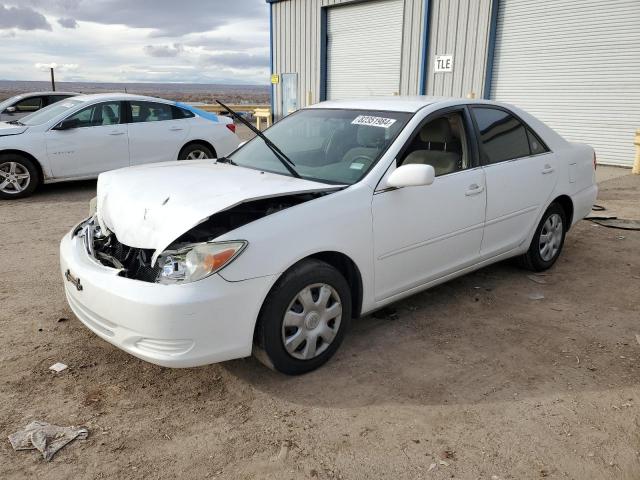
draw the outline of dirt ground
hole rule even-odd
[[[295,378],[273,373],[251,358],[193,369],[173,370],[150,365],[116,349],[83,327],[66,305],[58,262],[58,239],[88,212],[88,201],[94,194],[95,182],[46,186],[29,200],[0,203],[0,435],[0,477],[4,479],[40,478],[55,479],[205,479],[406,479],[640,479],[640,336],[640,232],[613,230],[582,221],[569,233],[561,259],[547,275],[534,276],[507,263],[495,265],[397,303],[392,311],[356,320],[335,359],[316,372]],[[91,435],[64,448],[49,464],[34,452],[14,452],[5,437],[36,418],[60,425],[87,425]],[[601,183],[600,204],[621,206],[640,219],[640,176],[626,176]],[[69,364],[69,369],[57,375],[47,370],[55,361]],[[538,301],[528,297],[538,292],[545,296]]]

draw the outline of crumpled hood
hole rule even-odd
[[[115,234],[120,242],[128,246],[155,250],[153,261],[178,237],[216,213],[228,209],[245,201],[296,193],[319,191],[336,188],[336,186],[241,167],[205,160],[199,161],[166,162],[105,172],[99,176],[97,187],[97,215],[100,225]]]
[[[14,124],[10,124],[6,122],[0,122],[0,137],[3,136],[16,135],[24,133],[29,127],[21,125]]]

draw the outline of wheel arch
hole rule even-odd
[[[217,153],[215,147],[209,142],[205,140],[197,139],[192,139],[194,140],[190,140],[181,147],[178,153],[178,159],[186,148],[192,145],[199,144],[203,145],[210,149],[215,159],[216,157],[217,159]]]
[[[31,154],[23,150],[15,149],[6,149],[0,151],[0,157],[6,154],[12,154],[22,156],[32,161],[37,169],[39,178],[38,180],[42,183],[46,178],[43,168],[40,162]]]
[[[572,199],[567,195],[563,194],[555,198],[552,203],[556,203],[560,205],[565,213],[567,221],[567,232],[573,224],[574,207]]]

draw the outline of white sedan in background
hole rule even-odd
[[[236,149],[239,144],[233,120],[193,108],[188,105],[156,98],[123,94],[98,94],[75,96],[54,104],[16,121],[0,123],[0,199],[20,198],[30,195],[39,184],[71,180],[94,178],[106,171],[128,166],[182,159],[204,159],[224,156]]]
[[[492,263],[512,257],[536,272],[550,268],[560,254],[568,229],[589,213],[596,197],[594,149],[586,145],[569,143],[546,125],[520,109],[490,101],[395,97],[388,99],[324,102],[286,117],[224,159],[137,167],[110,172],[99,176],[96,213],[71,230],[61,241],[61,266],[68,303],[79,319],[101,338],[146,361],[170,367],[190,367],[254,354],[268,366],[288,374],[305,373],[325,363],[339,347],[351,318],[363,315],[417,292]]]

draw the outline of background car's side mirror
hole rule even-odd
[[[391,173],[386,182],[388,187],[400,188],[414,186],[424,186],[432,184],[435,178],[435,171],[432,165],[418,164],[408,164],[399,167]]]
[[[7,113],[15,113],[17,110],[15,106],[9,106],[11,107],[7,107],[5,111]]]
[[[69,118],[71,119],[66,119],[61,122],[54,127],[53,130],[66,130],[73,129],[79,127],[80,123],[79,119],[75,118]]]

